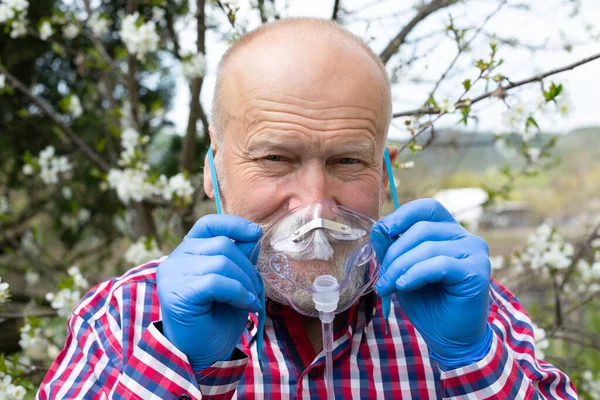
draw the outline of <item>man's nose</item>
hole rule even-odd
[[[289,206],[290,209],[313,202],[321,200],[333,200],[331,183],[326,170],[326,167],[317,163],[313,163],[300,170],[298,174],[296,191],[292,196]]]

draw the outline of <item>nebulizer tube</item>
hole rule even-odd
[[[333,345],[333,322],[339,299],[340,291],[340,287],[336,277],[329,275],[321,275],[316,278],[313,284],[313,299],[316,309],[319,313],[319,318],[322,323],[323,351],[325,354],[325,378],[327,393],[327,398],[330,400],[334,399],[333,368],[333,361],[332,357]]]

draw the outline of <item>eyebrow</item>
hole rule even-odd
[[[288,135],[283,136],[263,135],[259,138],[253,139],[245,151],[247,155],[251,156],[264,155],[265,152],[272,151],[279,151],[292,153],[307,152],[312,143],[308,143],[300,139],[295,139],[293,135]],[[375,149],[375,141],[362,138],[358,139],[354,138],[336,138],[325,142],[329,150],[325,151],[333,156],[342,155],[351,155],[355,154],[370,157],[374,157]]]

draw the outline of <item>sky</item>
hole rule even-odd
[[[479,71],[473,66],[476,59],[489,57],[490,34],[496,34],[498,39],[498,56],[505,61],[497,72],[515,81],[570,64],[584,58],[600,52],[600,0],[535,0],[522,1],[508,0],[500,10],[495,12],[502,0],[470,0],[463,5],[455,6],[431,16],[419,24],[408,37],[408,41],[426,37],[416,46],[408,45],[387,64],[388,74],[396,66],[416,55],[419,59],[400,71],[398,82],[392,86],[394,112],[416,109],[425,102],[434,84],[457,53],[456,44],[443,33],[451,12],[456,27],[463,28],[480,26],[487,16],[493,14],[471,45],[471,50],[461,55],[456,64],[456,73],[451,74],[438,90],[435,99],[455,101],[462,92],[462,81],[467,78],[475,79]],[[548,132],[565,133],[577,128],[600,124],[600,59],[570,71],[558,74],[546,80],[546,87],[553,81],[564,84],[570,111],[565,118],[554,113],[537,113],[536,119],[542,130]],[[372,0],[340,0],[344,9],[354,11],[344,16],[344,26],[365,39],[377,55],[416,12],[411,6],[422,1]],[[505,121],[505,112],[509,106],[522,105],[526,108],[534,108],[540,94],[540,84],[533,84],[511,93],[504,104],[497,100],[480,102],[473,108],[479,117],[477,123],[471,123],[466,129],[495,133],[508,132],[510,128]],[[278,0],[275,5],[282,16],[309,16],[330,18],[334,0]],[[217,64],[227,45],[216,33],[207,32],[207,73],[201,96],[205,110],[209,110],[215,81],[214,74]],[[175,102],[169,116],[176,124],[177,132],[185,132],[189,107],[189,90],[185,81],[178,77]],[[239,23],[252,28],[258,23],[248,1],[240,0]],[[390,128],[390,139],[400,139],[407,137],[403,119],[396,119]],[[181,27],[184,48],[193,46],[195,39],[194,26]],[[435,124],[439,128],[457,126],[460,115],[447,115]],[[536,51],[521,46],[511,47],[502,43],[502,39],[516,38]],[[474,96],[485,91],[483,84],[473,89]],[[574,4],[579,1],[579,12],[573,16]],[[466,34],[466,41],[474,34],[474,30]],[[566,44],[572,45],[571,52],[564,49]],[[528,10],[522,9],[521,4],[530,5]]]

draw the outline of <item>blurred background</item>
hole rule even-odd
[[[516,294],[532,317],[537,356],[567,371],[584,399],[600,399],[600,93],[600,2],[593,0],[330,0],[237,0],[233,1],[197,0],[0,0],[0,355],[0,398],[32,398],[45,371],[64,344],[66,320],[79,300],[95,283],[171,251],[200,216],[216,211],[202,189],[204,157],[209,144],[207,132],[217,63],[231,42],[261,23],[292,16],[312,16],[334,19],[365,40],[384,62],[393,88],[393,117],[388,143],[402,149],[394,173],[400,203],[423,197],[436,197],[470,230],[487,239],[495,277]],[[386,214],[394,209],[390,196],[385,205]]]

